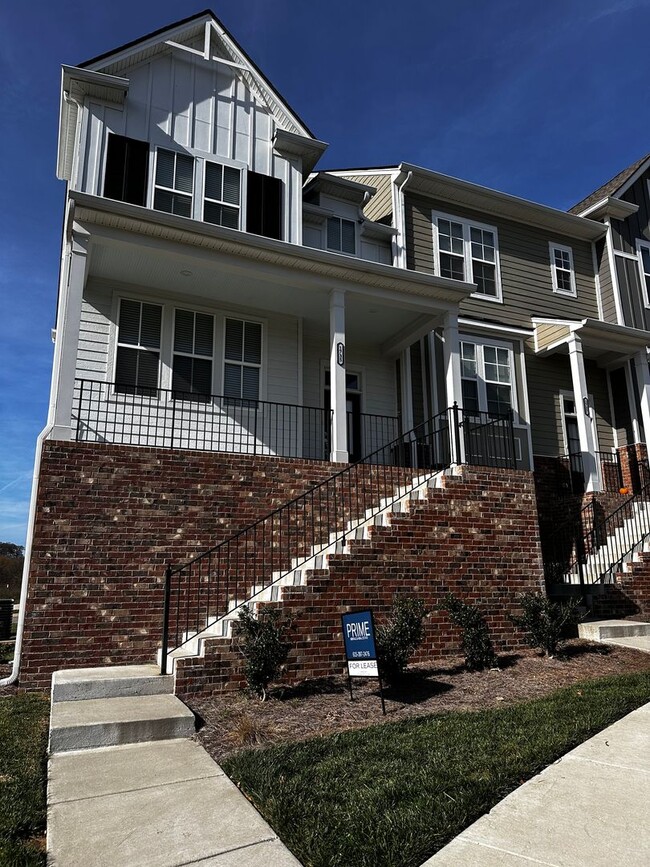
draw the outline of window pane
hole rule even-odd
[[[226,319],[225,350],[225,359],[241,361],[243,358],[243,329],[244,323],[240,320]]]
[[[205,197],[213,199],[222,200],[222,165],[208,162],[205,169]]]
[[[261,325],[258,323],[245,322],[245,328],[244,351],[244,361],[255,364],[261,364]]]
[[[157,189],[154,196],[154,208],[165,212],[172,213],[173,205],[173,194]]]
[[[228,397],[241,397],[241,372],[242,368],[239,365],[225,364],[224,371],[224,395]]]
[[[566,292],[572,292],[573,290],[571,280],[571,276],[569,272],[561,270],[557,270],[556,274],[557,284],[558,290]]]
[[[478,383],[475,381],[463,379],[462,382],[462,392],[463,410],[476,411],[479,411],[478,392]]]
[[[257,400],[259,396],[259,368],[245,367],[242,369],[243,377],[243,383],[242,398],[249,399]]]
[[[173,369],[172,388],[175,392],[190,393],[192,390],[192,359],[184,356],[174,356]]]
[[[174,187],[174,153],[163,149],[158,149],[157,153],[156,172],[156,184],[170,188]]]
[[[223,205],[225,206],[221,206],[221,225],[228,228],[237,229],[239,228],[239,211],[235,208],[230,207]]]
[[[191,217],[191,198],[187,197],[188,196],[174,194],[172,197],[173,201],[172,206],[172,212],[176,215],[187,217]]]
[[[197,313],[195,321],[195,337],[194,350],[195,354],[206,356],[211,358],[213,353],[213,317],[210,315]]]
[[[174,351],[189,353],[193,353],[194,335],[194,313],[189,311],[179,310],[175,310],[175,317],[174,340]]]
[[[212,362],[208,360],[196,358],[192,359],[193,365],[192,391],[199,394],[210,395],[212,390]]]
[[[140,339],[140,314],[141,306],[139,302],[123,299],[120,303],[119,330],[118,341],[121,343],[126,343],[134,345],[139,345]]]
[[[340,240],[341,229],[340,220],[334,217],[328,218],[327,225],[327,245],[328,249],[338,251],[341,249],[341,238]]]
[[[134,386],[137,381],[137,360],[138,350],[122,347],[118,347],[116,359],[115,382],[117,386]]]
[[[352,221],[342,220],[341,223],[341,251],[347,253],[354,254],[356,250],[355,239],[355,225]]]
[[[474,281],[477,285],[477,292],[494,297],[496,297],[497,293],[495,275],[495,266],[479,262],[473,261],[473,273]]]
[[[216,225],[222,225],[222,210],[224,206],[207,201],[204,204],[204,213],[203,218],[205,222],[209,222]]]
[[[646,274],[650,274],[650,247],[641,246],[643,247],[640,247],[644,273]]]
[[[465,280],[464,267],[464,259],[445,253],[441,253],[440,260],[441,276],[459,280]]]
[[[145,304],[142,305],[142,317],[140,341],[141,345],[156,349],[160,347],[160,341],[162,309],[159,305]]]
[[[176,164],[175,189],[185,193],[192,193],[193,185],[193,170],[194,162],[193,158],[182,154],[176,154]]]
[[[230,167],[224,167],[223,174],[223,201],[233,205],[239,205],[240,201],[240,170]]]
[[[511,407],[511,390],[509,386],[490,384],[492,383],[486,383],[487,408],[489,413],[494,414],[503,414],[508,412]]]

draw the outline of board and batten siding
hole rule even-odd
[[[650,170],[644,174],[620,197],[625,201],[638,205],[638,211],[628,217],[623,221],[612,221],[613,237],[614,248],[621,251],[636,254],[636,239],[650,241]]]
[[[605,240],[601,239],[595,243],[596,262],[598,270],[603,317],[603,321],[614,324],[618,324],[618,317],[616,308],[615,291],[612,278]]]
[[[496,321],[508,325],[531,328],[531,316],[549,317],[576,320],[588,317],[599,319],[591,247],[589,243],[458,206],[454,203],[417,197],[407,193],[405,201],[407,241],[407,267],[426,273],[434,273],[432,211],[438,211],[460,218],[494,226],[498,233],[499,250],[503,303],[477,298],[468,298],[460,303],[460,315]],[[577,291],[576,298],[553,292],[549,247],[550,242],[572,247]]]
[[[560,397],[560,391],[574,393],[568,356],[559,354],[541,358],[529,350],[525,354],[531,421],[531,430],[533,445],[533,453],[543,456],[557,457],[565,452]],[[585,359],[585,369],[588,391],[593,397],[599,450],[608,451],[614,446],[610,405],[607,388],[606,372],[591,361]]]
[[[276,124],[268,110],[258,101],[237,74],[222,65],[208,64],[203,60],[176,49],[129,69],[130,86],[123,110],[91,100],[87,101],[81,149],[82,158],[74,188],[97,195],[102,194],[107,132],[123,135],[159,146],[181,150],[195,157],[219,160],[281,179],[285,186],[283,236],[285,240],[299,242],[302,195],[302,166],[299,158],[286,158],[273,151],[272,143]],[[149,162],[149,190],[153,179],[153,160]]]
[[[392,214],[393,209],[392,190],[392,173],[382,173],[380,174],[373,174],[345,175],[345,179],[376,188],[376,192],[364,208],[364,214],[370,220],[377,222],[384,221],[387,216]]]

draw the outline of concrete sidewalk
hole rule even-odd
[[[512,793],[425,863],[434,867],[521,867],[539,864],[551,867],[647,867],[650,863],[650,704],[646,704],[578,747]]]

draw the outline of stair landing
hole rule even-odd
[[[584,621],[578,625],[578,632],[580,637],[594,641],[626,647],[650,653],[650,623],[641,621],[617,620],[598,620]]]

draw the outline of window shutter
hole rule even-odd
[[[247,232],[281,240],[282,183],[279,179],[258,173],[249,171],[247,177]]]
[[[104,196],[109,198],[142,206],[146,205],[146,190],[149,143],[110,133],[108,137],[104,186]]]

